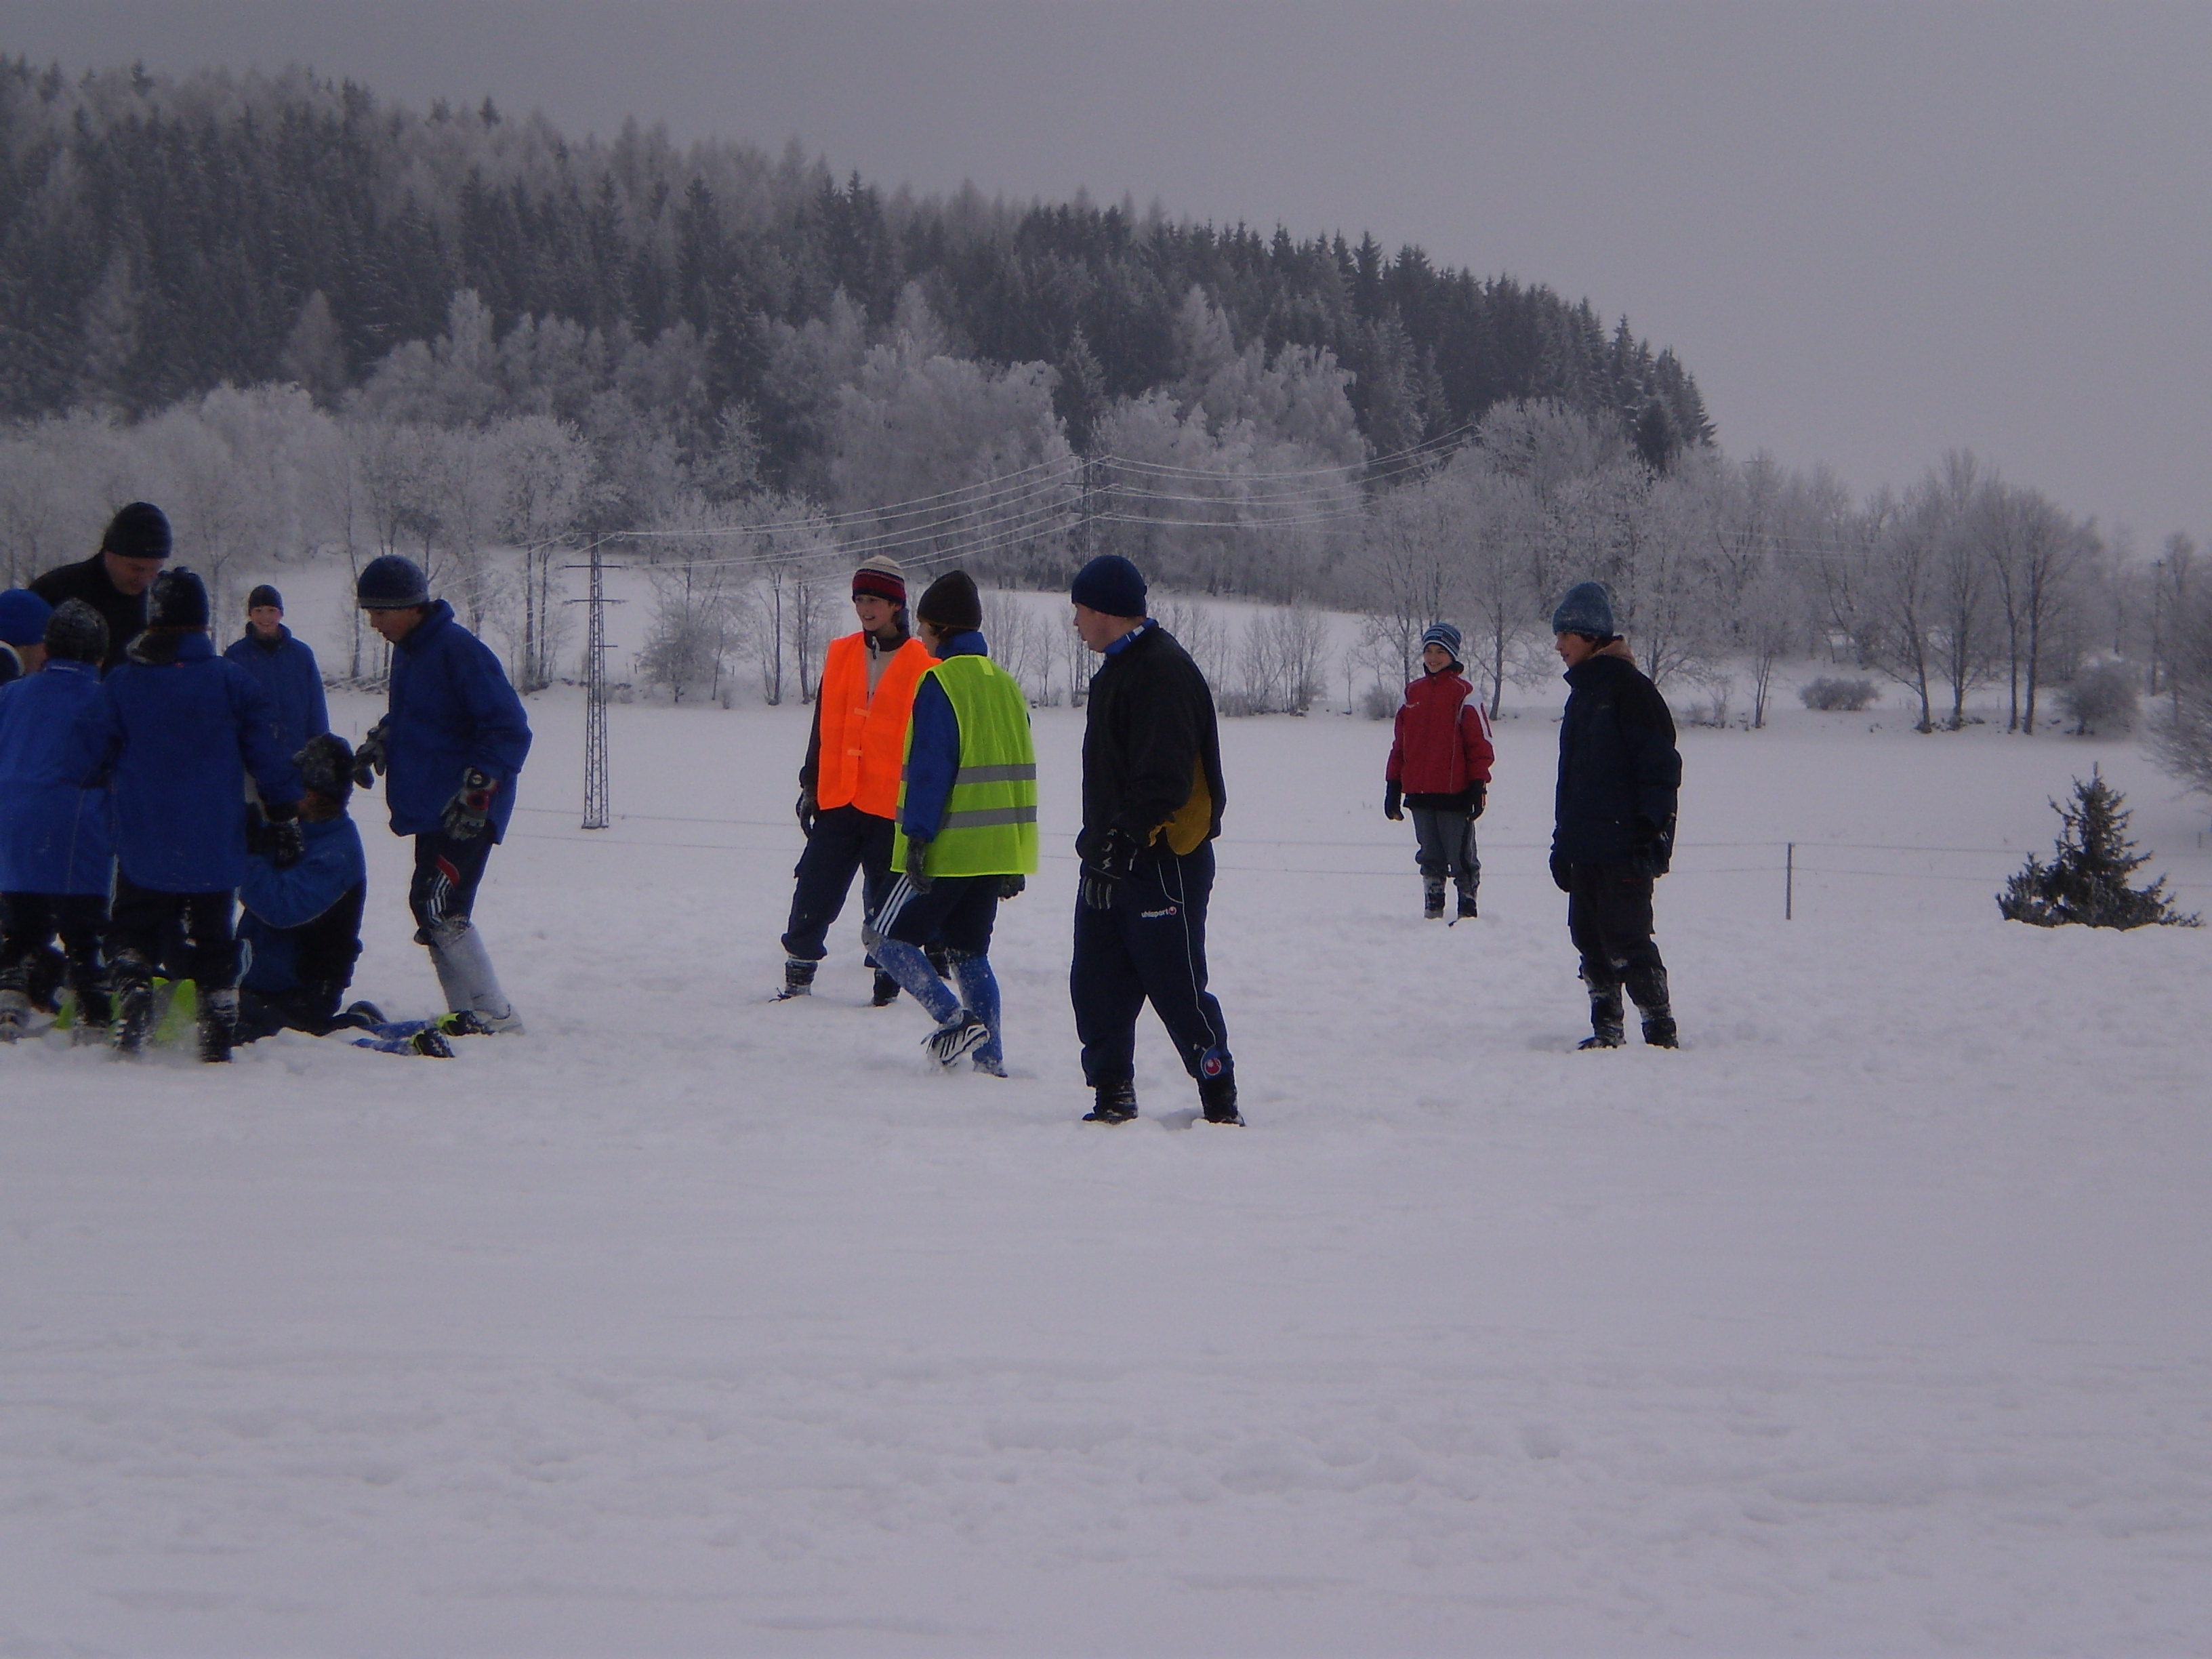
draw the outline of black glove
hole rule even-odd
[[[362,738],[355,750],[353,777],[356,787],[364,788],[371,787],[376,775],[385,772],[388,766],[386,721],[379,721]]]
[[[814,829],[818,810],[817,798],[812,789],[803,787],[795,806],[796,816],[804,835],[811,838]]]
[[[499,786],[495,781],[472,767],[465,772],[461,787],[447,805],[441,817],[444,831],[457,840],[471,840],[486,830],[492,802]]]
[[[1386,818],[1392,821],[1401,821],[1403,817],[1401,788],[1398,782],[1393,781],[1386,783],[1386,790],[1383,811]]]
[[[1571,890],[1571,866],[1563,854],[1554,849],[1549,858],[1549,869],[1552,878],[1559,890],[1568,892]]]
[[[272,865],[278,869],[289,868],[301,861],[306,852],[303,831],[295,817],[268,823],[264,835],[263,851]]]
[[[1470,820],[1480,819],[1486,807],[1486,785],[1479,781],[1474,785],[1473,800],[1467,815]]]
[[[934,878],[926,868],[930,842],[908,839],[905,864],[905,878],[915,892],[926,894],[933,886]]]
[[[1636,822],[1631,856],[1631,866],[1640,877],[1655,878],[1665,874],[1670,867],[1673,836],[1672,819],[1663,825],[1647,817],[1638,817]]]
[[[1108,829],[1101,836],[1094,854],[1084,861],[1080,874],[1080,900],[1085,908],[1101,911],[1114,908],[1120,884],[1132,873],[1138,850],[1135,842],[1126,831],[1117,826]]]
[[[1026,882],[1025,876],[1019,874],[1008,874],[1002,878],[999,896],[1001,902],[1019,896],[1025,890]]]

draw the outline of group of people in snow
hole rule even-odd
[[[360,573],[356,599],[393,651],[388,713],[356,749],[329,729],[322,678],[311,649],[284,625],[282,594],[264,584],[248,594],[245,632],[218,655],[205,584],[191,569],[172,567],[173,532],[159,507],[134,501],[113,515],[96,553],[0,598],[0,1042],[15,1041],[67,1001],[73,1040],[140,1054],[160,1024],[187,1018],[202,1060],[228,1061],[234,1046],[289,1028],[319,1035],[353,1031],[359,1044],[395,1053],[449,1056],[448,1036],[520,1031],[470,915],[491,848],[502,836],[531,734],[521,706],[495,655],[429,597],[422,572],[404,556],[381,556]],[[450,1006],[438,1021],[391,1022],[370,1002],[345,1003],[361,943],[368,878],[349,797],[384,775],[392,830],[416,842],[410,905]]]
[[[905,575],[896,561],[878,556],[854,570],[850,594],[860,629],[829,646],[796,809],[805,837],[783,944],[787,957],[781,1000],[810,995],[830,928],[860,874],[876,1006],[909,993],[934,1022],[924,1042],[939,1064],[1006,1076],[999,988],[988,956],[999,904],[1020,895],[1038,865],[1036,766],[1026,697],[1017,681],[991,660],[975,582],[962,570],[937,578],[908,611]],[[1137,1115],[1133,1063],[1135,1024],[1147,1000],[1169,1028],[1209,1123],[1242,1124],[1224,1018],[1208,987],[1204,933],[1224,791],[1212,696],[1195,663],[1148,615],[1145,578],[1127,558],[1106,554],[1087,562],[1070,587],[1076,629],[1102,662],[1091,683],[1083,754],[1081,868],[1070,981],[1085,1079],[1095,1097],[1085,1121],[1122,1123]]]
[[[1681,766],[1670,710],[1616,629],[1609,594],[1601,584],[1584,581],[1567,592],[1552,617],[1555,649],[1565,665],[1570,693],[1562,719],[1550,873],[1569,900],[1569,927],[1589,998],[1592,1032],[1582,1049],[1619,1048],[1626,1041],[1623,993],[1638,1007],[1645,1043],[1670,1049],[1680,1045],[1665,968],[1653,937],[1653,884],[1670,867]],[[1406,687],[1386,767],[1384,816],[1397,822],[1410,810],[1415,828],[1425,919],[1442,919],[1447,879],[1457,885],[1456,921],[1475,917],[1480,868],[1474,825],[1484,811],[1495,757],[1489,720],[1458,659],[1462,636],[1449,623],[1437,622],[1422,635],[1423,676]]]

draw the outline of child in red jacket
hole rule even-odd
[[[1457,919],[1475,918],[1480,867],[1474,824],[1484,810],[1494,754],[1488,719],[1458,660],[1462,638],[1455,626],[1442,621],[1428,628],[1422,637],[1424,676],[1408,684],[1396,720],[1386,773],[1385,817],[1399,822],[1410,807],[1417,833],[1417,861],[1424,879],[1425,919],[1442,919],[1446,877],[1458,886]]]

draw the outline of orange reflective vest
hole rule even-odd
[[[823,810],[852,804],[864,812],[888,818],[896,815],[913,699],[922,675],[938,661],[917,637],[908,640],[884,666],[872,701],[868,694],[866,635],[858,632],[834,640],[829,647],[819,689],[820,744],[817,761],[817,801]]]

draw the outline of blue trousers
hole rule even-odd
[[[1188,854],[1161,854],[1139,860],[1130,877],[1119,884],[1112,908],[1096,911],[1077,902],[1070,986],[1085,1082],[1094,1087],[1133,1079],[1136,1020],[1147,1000],[1165,1026],[1189,1075],[1200,1080],[1233,1071],[1223,1011],[1208,987],[1204,929],[1216,865],[1210,842]]]

